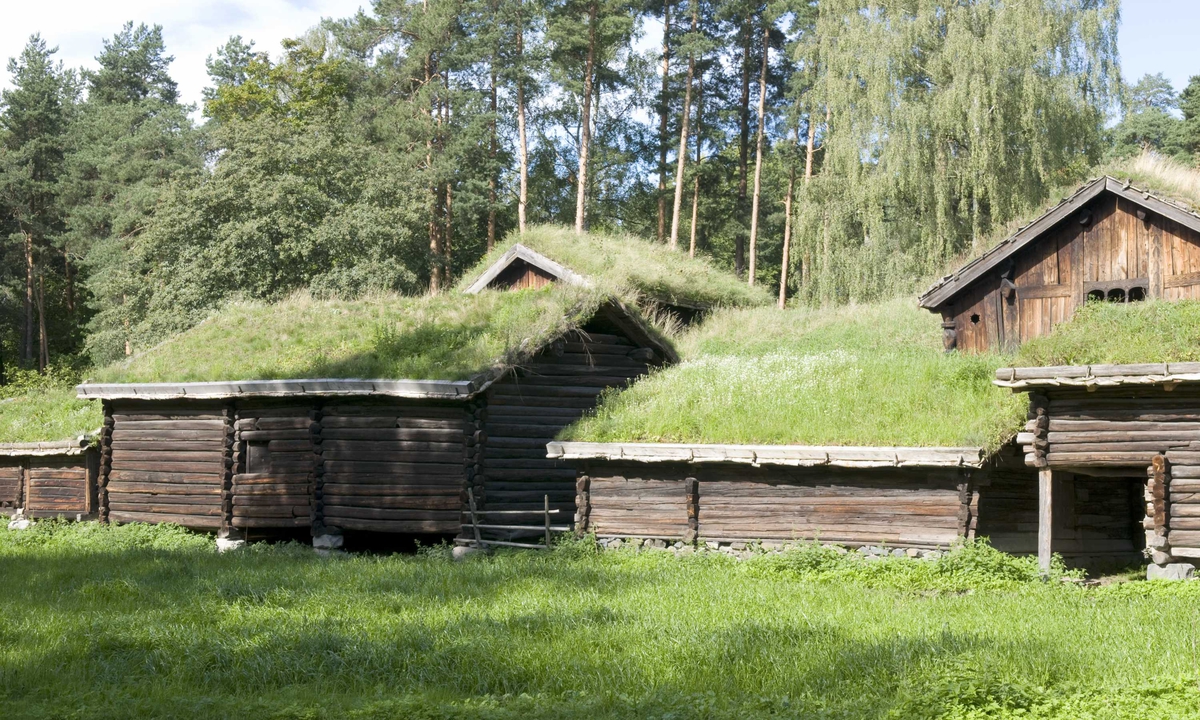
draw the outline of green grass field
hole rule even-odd
[[[27,532],[0,530],[0,712],[5,718],[563,718],[1179,718],[1200,716],[1200,583],[1128,583],[1092,588],[1034,580],[1031,561],[1010,559],[982,546],[967,548],[936,562],[906,560],[863,561],[813,549],[738,562],[726,557],[627,551],[596,553],[577,543],[549,553],[504,553],[456,564],[439,551],[414,555],[318,557],[306,547],[257,545],[226,555],[216,555],[211,539],[168,527],[43,524]]]

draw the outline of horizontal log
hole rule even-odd
[[[377,496],[389,496],[393,497],[410,496],[415,497],[438,496],[459,498],[463,491],[462,483],[426,484],[371,484],[333,483],[327,482],[322,489],[326,497]]]
[[[374,452],[445,453],[456,453],[461,456],[463,449],[462,437],[458,437],[452,442],[399,441],[395,440],[337,440],[325,438],[321,445],[322,453],[338,452],[343,453]]]
[[[370,508],[351,506],[325,504],[324,509],[325,517],[335,520],[341,518],[368,519],[397,521],[404,520],[435,521],[446,521],[460,523],[460,512],[457,508],[453,510],[413,510],[382,508]]]
[[[306,439],[296,440],[274,440],[268,441],[268,451],[273,454],[284,453],[310,453],[314,452],[314,445],[311,439]]]
[[[306,527],[311,524],[311,515],[287,518],[233,517],[231,523],[234,527],[243,528],[277,528]]]
[[[311,493],[313,486],[310,482],[288,483],[254,484],[240,484],[235,481],[233,491],[235,497],[242,496],[258,496],[307,495]]]
[[[115,423],[156,421],[197,420],[212,420],[223,421],[223,417],[218,410],[206,409],[164,408],[156,404],[154,410],[148,410],[144,412],[116,412],[112,416]]]
[[[182,441],[178,440],[132,440],[114,441],[111,446],[114,453],[120,451],[133,451],[165,453],[183,451],[198,451],[211,452],[220,454],[224,452],[226,445],[223,437],[214,437],[207,440]]]
[[[153,462],[157,461],[176,462],[223,462],[225,456],[223,448],[210,448],[212,449],[187,451],[181,450],[160,451],[156,450],[147,451],[143,450],[114,450],[111,455],[114,464],[124,462]]]
[[[376,451],[362,451],[354,452],[342,450],[325,450],[322,455],[327,465],[330,461],[346,461],[394,463],[409,464],[448,464],[462,466],[464,459],[463,447],[459,446],[455,451],[447,452],[413,452],[380,450]]]
[[[312,515],[308,504],[267,506],[242,506],[235,504],[232,510],[232,516],[237,517],[280,518],[292,518],[299,517],[308,518]]]
[[[461,521],[435,520],[411,520],[403,521],[354,518],[327,519],[326,525],[348,530],[392,533],[415,534],[427,533],[432,534],[446,534],[459,533],[463,527]]]
[[[75,468],[68,470],[54,470],[32,467],[29,472],[30,479],[35,482],[51,482],[55,481],[78,482],[86,481],[87,476],[87,471],[86,467]]]
[[[223,475],[225,470],[224,460],[219,458],[215,460],[204,462],[172,462],[167,460],[155,461],[141,461],[113,460],[113,472],[144,472]]]
[[[459,487],[464,485],[464,476],[421,474],[402,475],[395,473],[380,474],[372,473],[342,473],[325,473],[323,482],[327,486],[349,484],[358,484],[433,485]]]
[[[151,432],[165,430],[223,432],[225,425],[224,419],[220,418],[205,419],[201,418],[189,418],[187,419],[161,420],[127,420],[123,422],[114,424],[114,428],[118,430],[129,431],[133,430]]]
[[[544,480],[558,478],[573,480],[576,476],[576,470],[571,468],[551,469],[516,469],[498,468],[494,469],[489,466],[486,470],[486,475],[489,479],[504,480],[519,480],[523,479],[538,480]]]
[[[163,441],[172,440],[189,441],[224,440],[224,428],[218,428],[210,430],[146,430],[127,428],[117,425],[112,434],[113,443],[128,441]]]
[[[144,507],[148,506],[181,505],[192,507],[217,507],[220,494],[196,494],[133,493],[109,490],[110,507],[118,506],[128,509],[133,506]]]
[[[305,488],[297,492],[275,494],[271,495],[234,493],[232,497],[232,506],[237,507],[267,507],[290,506],[303,506],[308,509],[312,499]]]
[[[1171,441],[1163,441],[1159,442],[1122,442],[1055,444],[1050,445],[1049,453],[1094,453],[1133,452],[1146,453],[1147,458],[1166,450],[1171,446]]]
[[[1106,431],[1050,432],[1047,438],[1050,443],[1054,444],[1087,443],[1091,444],[1096,443],[1157,442],[1155,443],[1200,441],[1200,428],[1195,431]]]
[[[151,512],[126,512],[110,510],[109,521],[119,523],[171,523],[191,528],[218,528],[221,523],[221,518],[216,516],[193,515]]]
[[[322,440],[402,440],[424,442],[456,442],[461,443],[465,435],[464,430],[434,429],[359,429],[327,429],[322,432]]]
[[[547,397],[528,395],[512,394],[508,395],[491,395],[489,401],[489,412],[501,407],[524,407],[528,408],[547,407],[574,408],[582,410],[593,408],[596,403],[596,399],[590,396],[573,398],[553,397]]]
[[[599,387],[579,386],[539,386],[524,384],[512,383],[493,386],[493,397],[512,396],[524,398],[569,398],[578,399],[583,398],[594,399],[605,389]]]
[[[110,495],[125,493],[149,493],[157,495],[175,495],[208,496],[220,497],[222,491],[219,484],[169,483],[126,482],[110,481],[106,487]]]
[[[1140,452],[1110,452],[1058,453],[1052,452],[1047,454],[1047,461],[1052,465],[1069,466],[1110,465],[1130,466],[1132,468],[1143,468],[1148,465],[1154,453],[1149,451]]]
[[[1200,547],[1200,531],[1190,530],[1180,530],[1170,529],[1168,532],[1168,543],[1173,546],[1190,547]]]
[[[260,431],[275,430],[301,430],[310,431],[317,430],[320,426],[305,415],[298,417],[262,417],[255,419],[251,429]]]
[[[281,473],[269,472],[267,473],[243,473],[232,476],[234,483],[238,485],[263,485],[286,484],[301,484],[309,482],[312,473]]]
[[[403,403],[359,404],[328,404],[324,406],[322,423],[333,417],[346,417],[359,416],[374,417],[387,416],[421,418],[458,418],[463,416],[464,408],[463,403],[455,402],[440,404],[415,401]]]
[[[385,462],[364,462],[333,460],[327,459],[324,464],[325,474],[393,474],[399,476],[448,476],[461,477],[465,471],[462,464],[415,463]]]
[[[176,514],[194,516],[220,515],[220,509],[218,504],[207,505],[203,504],[154,503],[142,503],[124,502],[122,498],[115,500],[110,500],[110,512],[132,512]]]
[[[275,430],[245,430],[238,433],[239,439],[246,442],[299,441],[309,441],[312,437],[312,433],[307,430],[283,429]]]
[[[430,495],[426,496],[382,496],[348,495],[337,493],[326,493],[324,498],[326,513],[331,506],[343,508],[411,510],[415,511],[434,510],[456,511],[462,508],[464,501],[459,495],[449,496]]]
[[[1200,432],[1200,422],[1158,422],[1131,420],[1125,421],[1111,420],[1072,420],[1051,418],[1049,425],[1049,433],[1062,432]]]

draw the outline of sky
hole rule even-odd
[[[94,57],[102,50],[102,41],[118,32],[126,21],[162,25],[167,52],[176,58],[169,71],[178,84],[183,102],[199,105],[203,88],[210,84],[204,61],[233,34],[255,42],[257,48],[278,56],[283,38],[298,36],[321,21],[323,17],[341,18],[355,14],[360,7],[370,7],[370,0],[6,0],[0,27],[0,62],[19,54],[31,33],[40,32],[49,45],[60,47],[57,56],[68,67],[95,67]],[[9,87],[9,73],[3,72],[0,87]]]
[[[0,26],[0,61],[19,54],[30,34],[39,31],[51,46],[59,46],[58,58],[71,67],[95,67],[94,58],[102,49],[102,40],[115,34],[126,20],[162,25],[168,52],[176,57],[170,69],[185,102],[199,104],[202,90],[208,83],[204,61],[234,33],[256,42],[256,47],[278,55],[282,38],[298,36],[325,17],[342,18],[353,14],[362,6],[370,6],[370,0],[8,0]],[[1178,90],[1182,90],[1191,75],[1200,74],[1200,0],[1124,0],[1119,40],[1124,76],[1132,82],[1147,73],[1164,72]],[[0,87],[8,87],[8,73],[0,73]],[[648,24],[648,32],[662,31]]]

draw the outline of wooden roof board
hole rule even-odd
[[[950,302],[983,276],[1000,265],[1017,252],[1035,242],[1047,232],[1101,194],[1107,192],[1123,198],[1200,233],[1200,215],[1183,206],[1110,176],[1105,176],[1089,182],[1037,219],[960,269],[936,282],[919,300],[920,306],[934,311]]]
[[[997,369],[994,384],[1017,391],[1039,388],[1070,387],[1094,388],[1139,385],[1176,385],[1186,383],[1200,383],[1200,362],[1173,363],[1112,364],[1077,366],[1052,366]]]
[[[770,445],[739,445],[660,443],[604,443],[555,441],[547,444],[547,458],[569,460],[600,459],[638,462],[735,463],[755,465],[778,465],[796,467],[816,467],[825,466],[855,468],[907,467],[947,467],[980,468],[988,458],[983,448],[937,448]]]
[[[0,443],[0,457],[35,457],[58,456],[73,456],[83,454],[91,443],[91,438],[87,436],[81,436],[75,439],[56,441],[21,443]]]
[[[505,270],[518,261],[522,261],[552,276],[557,280],[586,287],[592,285],[587,279],[553,260],[517,242],[474,281],[464,292],[468,294],[477,294],[485,289]]]
[[[490,381],[481,376],[468,381],[324,379],[265,380],[168,383],[83,383],[76,388],[79,399],[140,399],[153,400],[176,399],[202,400],[207,399],[324,396],[361,396],[365,395],[432,400],[465,400],[475,394]]]

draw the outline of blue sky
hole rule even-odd
[[[7,0],[0,28],[0,61],[18,54],[30,34],[40,31],[50,44],[60,46],[59,58],[69,66],[91,66],[104,38],[113,35],[126,19],[163,24],[168,51],[177,58],[171,69],[186,102],[199,103],[202,88],[207,84],[204,60],[233,33],[257,41],[257,47],[277,53],[282,38],[298,35],[319,22],[322,17],[346,17],[362,6],[370,6],[370,0]],[[1147,73],[1164,72],[1180,91],[1191,75],[1200,74],[1200,0],[1124,0],[1120,44],[1124,76],[1132,81]],[[7,73],[0,73],[0,88],[8,85]],[[662,32],[659,26],[647,24],[647,32]]]
[[[1122,23],[1119,36],[1119,46],[1122,59],[1122,71],[1127,80],[1133,82],[1145,74],[1163,72],[1178,90],[1182,90],[1192,75],[1200,75],[1200,0],[1125,0],[1122,5]]]

